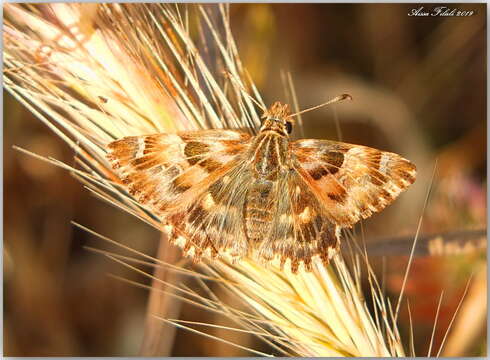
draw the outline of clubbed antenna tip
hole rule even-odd
[[[288,117],[298,116],[297,115],[310,111],[314,110],[327,105],[341,101],[348,99],[349,100],[353,100],[352,96],[348,94],[343,94],[338,96],[326,102],[316,106],[303,110],[294,114],[292,114]]]

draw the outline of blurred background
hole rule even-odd
[[[301,109],[316,105],[342,93],[349,93],[354,100],[306,113],[303,117],[303,128],[296,127],[292,136],[331,139],[360,144],[398,153],[415,163],[418,169],[417,182],[386,210],[363,222],[364,238],[377,252],[371,259],[390,297],[395,302],[401,288],[410,249],[388,245],[401,243],[399,238],[412,240],[423,212],[423,218],[420,233],[438,245],[438,256],[422,252],[414,261],[406,288],[413,325],[415,352],[421,356],[427,353],[440,296],[444,290],[432,349],[438,349],[470,277],[471,281],[464,302],[448,336],[444,356],[486,356],[486,258],[485,254],[486,206],[486,4],[450,4],[449,9],[474,11],[469,17],[427,17],[407,16],[414,9],[424,7],[429,12],[435,4],[232,4],[231,9],[232,28],[243,61],[268,105],[276,100],[290,102],[287,83],[290,73]],[[4,93],[4,349],[8,356],[136,356],[142,340],[148,292],[107,276],[113,274],[127,278],[136,278],[132,271],[87,250],[83,246],[101,247],[101,241],[70,225],[73,220],[147,254],[155,255],[160,235],[147,225],[96,199],[65,171],[15,151],[13,145],[72,164],[74,153],[9,95]],[[169,356],[246,356],[243,350],[178,329]],[[182,304],[180,318],[213,323],[213,314]],[[211,334],[265,350],[251,337],[215,329]],[[409,339],[409,317],[404,303],[399,323],[403,338]],[[431,191],[427,209],[423,206],[429,186]],[[462,247],[469,238],[471,246]]]

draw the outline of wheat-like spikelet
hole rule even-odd
[[[257,127],[260,118],[253,101],[265,107],[257,91],[240,62],[229,24],[228,6],[184,6],[156,4],[66,4],[32,5],[5,4],[4,81],[7,90],[72,147],[76,153],[77,166],[71,167],[50,158],[53,163],[69,170],[94,194],[160,230],[162,224],[154,214],[129,196],[105,159],[105,144],[122,136],[205,128],[232,128]],[[248,258],[234,265],[222,260],[202,264],[200,273],[183,269],[151,259],[154,266],[165,266],[198,279],[209,297],[203,296],[183,285],[176,289],[182,299],[227,316],[239,326],[231,330],[251,332],[265,341],[281,354],[305,356],[404,356],[404,351],[391,308],[385,299],[367,263],[361,266],[361,260],[368,260],[364,254],[358,253],[354,258],[355,267],[349,269],[340,253],[328,268],[316,263],[313,272],[294,275],[271,266],[265,267]],[[206,287],[205,278],[215,281],[246,304],[248,311],[236,309],[222,302]],[[371,282],[374,310],[369,311],[360,289],[360,271],[365,265]],[[182,321],[163,319],[181,327],[189,328]],[[131,260],[107,255],[129,266]]]

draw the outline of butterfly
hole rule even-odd
[[[260,130],[256,136],[240,131],[223,129],[192,131],[125,137],[108,144],[108,159],[131,194],[161,218],[170,241],[182,247],[184,254],[198,261],[204,256],[214,258],[221,256],[236,261],[249,255],[265,264],[276,263],[283,269],[286,263],[294,274],[301,268],[310,272],[315,256],[325,265],[339,251],[341,229],[352,227],[356,222],[382,210],[415,180],[416,168],[411,162],[396,154],[363,146],[327,140],[305,139],[290,141],[289,136],[292,130],[292,116],[288,105],[276,101],[264,114]]]

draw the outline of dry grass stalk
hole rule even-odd
[[[32,5],[5,4],[4,59],[5,64],[4,81],[6,89],[76,151],[76,167],[71,167],[51,158],[47,160],[70,171],[95,195],[160,230],[161,225],[157,217],[129,196],[105,160],[105,145],[112,140],[125,136],[190,129],[256,127],[260,120],[254,102],[264,105],[258,93],[241,64],[230,29],[228,5],[185,7],[161,4],[66,4]],[[350,271],[340,254],[327,269],[316,263],[313,272],[293,275],[273,267],[266,268],[248,259],[232,265],[224,260],[202,265],[199,272],[187,270],[138,253],[140,260],[105,253],[108,257],[147,275],[153,276],[132,266],[131,262],[169,269],[198,280],[207,297],[182,284],[178,286],[153,278],[167,287],[161,292],[231,318],[239,327],[228,330],[254,333],[281,354],[305,356],[403,356],[404,352],[391,307],[384,297],[368,264],[367,268],[375,311],[371,315],[360,290],[361,261],[367,260],[366,254],[355,255],[355,267]],[[205,283],[215,281],[246,304],[248,311],[235,309],[220,301]],[[161,319],[176,326],[196,331],[179,320]],[[202,36],[199,46],[193,41],[195,32]],[[267,355],[247,348],[252,354]]]
[[[182,281],[182,277],[177,273],[170,271],[165,266],[155,269],[154,274],[155,280],[152,281],[147,307],[147,316],[143,338],[139,354],[143,356],[170,356],[175,336],[175,327],[164,323],[155,318],[154,315],[166,317],[178,317],[179,315],[181,306],[180,301],[170,296],[162,296],[160,291],[165,289],[165,285],[162,284],[161,280],[175,284]],[[180,258],[180,250],[167,241],[166,235],[162,234],[156,257],[166,262],[173,264],[177,263]]]
[[[467,298],[461,308],[460,314],[456,320],[442,352],[442,356],[446,357],[463,356],[468,348],[473,344],[486,325],[487,313],[487,268],[486,263],[481,262],[475,272],[474,280],[469,289]]]

